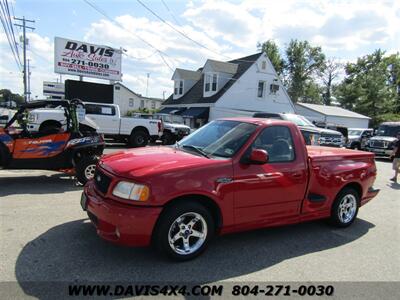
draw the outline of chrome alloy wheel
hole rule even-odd
[[[88,180],[92,179],[94,177],[95,169],[96,169],[96,165],[94,164],[90,164],[92,165],[88,165],[85,169],[84,172],[85,176]]]
[[[180,255],[188,255],[193,253],[197,251],[204,243],[206,239],[207,235],[207,224],[204,218],[200,214],[193,212],[188,212],[180,216],[174,221],[170,227],[168,234],[168,241],[170,246],[174,252]]]
[[[357,201],[355,196],[351,194],[346,194],[341,200],[338,209],[338,214],[339,220],[343,223],[349,223],[354,217],[356,213],[357,207]]]

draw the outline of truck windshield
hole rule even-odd
[[[397,133],[400,132],[400,125],[398,126],[380,125],[377,131],[377,135],[380,136],[387,136],[396,137]]]
[[[361,130],[349,130],[348,135],[355,136],[360,136],[362,132]]]
[[[170,123],[183,124],[184,122],[183,117],[178,115],[157,115],[156,113],[155,118],[158,119],[159,119],[166,123]]]
[[[253,133],[258,126],[254,124],[227,120],[217,120],[209,123],[182,140],[181,142],[177,143],[177,147],[184,149],[196,148],[200,150],[209,157],[214,156],[226,158],[232,157],[245,143]]]
[[[298,126],[303,126],[314,127],[316,126],[309,121],[309,120],[302,116],[293,114],[285,114],[285,119],[294,123]]]

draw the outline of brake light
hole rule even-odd
[[[164,127],[163,129],[163,124],[161,120],[158,122],[158,132],[163,132],[163,131]]]

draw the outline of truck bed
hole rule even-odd
[[[314,162],[321,161],[329,161],[336,160],[351,159],[358,160],[367,158],[368,160],[374,158],[374,154],[370,152],[361,151],[341,148],[326,147],[316,146],[307,146],[308,157]]]

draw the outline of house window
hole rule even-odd
[[[266,70],[266,61],[262,61],[262,67],[261,65],[262,70]]]
[[[258,84],[258,90],[257,95],[259,98],[263,98],[264,97],[265,87],[265,81],[259,81]]]
[[[174,94],[177,95],[181,95],[183,94],[183,90],[184,84],[183,80],[176,80],[175,83],[174,90]]]
[[[156,104],[155,101],[152,101],[151,104],[151,108],[154,109],[156,108]]]
[[[133,107],[134,105],[134,99],[133,98],[129,98],[129,107]]]
[[[120,86],[115,86],[115,90],[120,90]]]
[[[140,100],[140,108],[143,109],[144,107],[144,100]]]
[[[205,92],[216,91],[217,91],[217,87],[218,75],[215,73],[205,74]]]

